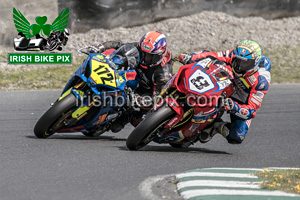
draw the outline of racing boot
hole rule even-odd
[[[229,134],[229,128],[226,126],[230,124],[231,123],[225,122],[220,118],[216,118],[214,123],[212,127],[202,130],[199,136],[199,140],[201,143],[205,143],[211,140],[214,135],[218,133],[219,133],[224,137],[226,138]]]
[[[130,117],[132,117],[128,114],[124,114],[118,118],[112,123],[111,127],[111,131],[114,133],[116,133],[122,130],[125,126],[127,124],[130,122]]]

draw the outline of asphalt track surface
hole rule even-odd
[[[151,143],[140,151],[134,152],[127,150],[125,143],[126,139],[132,128],[127,127],[119,134],[107,133],[97,139],[87,138],[80,133],[62,134],[57,134],[47,139],[37,139],[33,133],[33,127],[40,116],[49,108],[49,104],[55,101],[61,91],[24,91],[0,92],[1,97],[0,108],[0,196],[0,200],[49,199],[79,200],[86,199],[123,200],[127,199],[136,200],[143,199],[138,187],[146,179],[153,176],[179,173],[198,168],[221,167],[248,168],[283,167],[300,167],[300,85],[271,85],[268,95],[264,99],[263,105],[253,122],[244,142],[240,145],[230,145],[220,135],[216,135],[209,143],[205,144],[198,143],[187,149],[175,149],[167,145],[160,145]]]

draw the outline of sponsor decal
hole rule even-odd
[[[204,115],[206,115],[214,113],[216,110],[216,108],[214,108],[206,112],[204,112]]]
[[[257,100],[253,98],[251,98],[251,101],[258,106],[260,105],[260,102]]]
[[[243,49],[239,52],[244,55],[246,52],[246,51],[247,50]]]
[[[148,51],[150,51],[152,48],[148,45],[143,45],[143,48]]]
[[[250,85],[254,85],[254,84],[257,80],[255,76],[256,75],[251,75],[253,76],[248,77],[248,81],[252,84]]]
[[[192,119],[192,122],[197,123],[204,123],[202,122],[206,120],[204,120],[200,118],[201,119]]]
[[[259,91],[255,94],[258,98],[259,96],[262,100],[264,96],[264,93],[260,91]]]
[[[202,66],[204,68],[212,63],[212,60],[209,58],[205,58],[207,59],[204,59],[198,62],[197,64],[198,66]]]
[[[199,124],[192,124],[190,128],[188,129],[193,132],[194,131],[199,127]]]
[[[166,125],[170,127],[174,126],[178,119],[178,117],[176,117],[172,119],[172,120]]]
[[[203,111],[202,111],[197,114],[195,115],[198,116],[203,116]]]
[[[241,108],[239,112],[243,115],[248,115],[249,113],[249,111],[247,109]]]
[[[243,115],[238,112],[236,113],[235,114],[235,115],[243,119],[247,119],[247,116]]]
[[[227,87],[231,84],[231,81],[229,79],[225,79],[227,80],[217,82],[218,85],[220,90],[222,90]]]
[[[258,96],[255,94],[253,94],[253,97],[260,102],[262,102],[262,99]]]
[[[103,63],[107,62],[106,58],[102,55],[97,55],[92,58],[98,61],[103,62],[105,62]]]

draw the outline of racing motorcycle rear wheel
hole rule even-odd
[[[39,138],[46,138],[52,135],[60,128],[64,125],[63,123],[65,119],[71,115],[76,105],[76,98],[72,93],[67,96],[61,100],[56,102],[53,106],[46,111],[38,121],[35,126],[34,129],[34,134]]]
[[[48,46],[49,51],[51,51],[55,50],[58,46],[58,44],[56,40],[51,40],[49,44],[49,48]]]
[[[169,120],[175,115],[175,111],[172,109],[167,105],[163,105],[163,106],[159,108],[155,111],[146,116],[146,117],[131,133],[128,138],[126,142],[126,146],[127,146],[129,150],[137,150],[143,147],[153,140],[157,135],[156,132],[158,128],[165,124],[166,120],[168,121]]]

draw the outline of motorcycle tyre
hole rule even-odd
[[[68,96],[57,102],[42,115],[42,116],[37,122],[34,128],[34,134],[39,138],[46,138],[54,134],[55,133],[49,134],[47,134],[47,130],[49,130],[54,123],[61,116],[72,108],[76,106],[76,98],[73,94],[69,94]]]
[[[168,106],[164,105],[148,115],[131,133],[128,138],[126,142],[126,145],[129,150],[137,150],[148,144],[142,144],[144,139],[146,139],[155,129],[169,118],[170,118],[175,115],[175,111]]]

